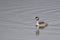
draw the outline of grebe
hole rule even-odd
[[[44,22],[39,22],[39,17],[35,17],[36,21],[36,25],[37,29],[41,28],[45,28],[48,24]]]

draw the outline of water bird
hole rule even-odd
[[[44,22],[41,22],[39,19],[39,17],[35,17],[36,21],[36,25],[37,29],[43,28],[47,27],[48,24]]]

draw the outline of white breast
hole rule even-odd
[[[39,25],[39,22],[37,20],[36,25]]]

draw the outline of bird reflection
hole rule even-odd
[[[36,30],[36,36],[39,36],[40,33],[39,30]]]
[[[37,29],[36,30],[36,36],[39,36],[40,34],[40,29],[44,29],[45,28],[41,28]]]

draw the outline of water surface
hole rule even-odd
[[[0,40],[60,40],[60,0],[0,0]],[[48,27],[47,27],[42,30],[40,28],[39,33],[40,31],[39,36],[36,36],[36,30],[35,23],[36,25],[34,17],[35,18],[37,16],[41,17],[40,18],[40,21],[44,21],[49,24]]]

